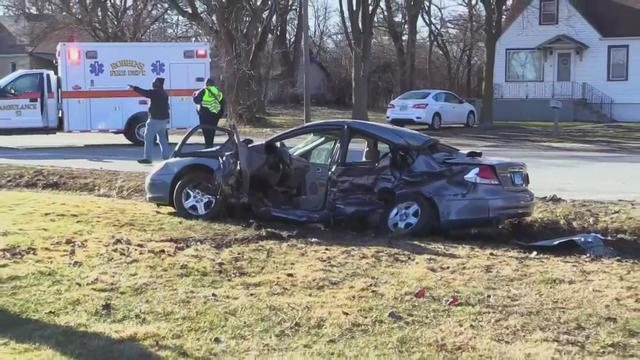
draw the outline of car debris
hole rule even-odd
[[[564,249],[579,248],[586,252],[590,257],[598,258],[615,257],[617,254],[615,250],[605,245],[604,240],[606,239],[598,234],[592,233],[590,234],[580,234],[573,236],[547,240],[531,243],[527,243],[515,241],[515,243],[528,249],[545,250],[559,250]]]
[[[528,188],[529,177],[526,165],[522,162],[484,158],[480,152],[462,152],[421,132],[372,122],[352,120],[329,120],[314,122],[286,131],[258,144],[247,138],[242,140],[236,127],[229,129],[204,125],[190,130],[177,147],[172,158],[160,164],[147,177],[145,187],[148,201],[175,208],[179,216],[195,219],[214,219],[229,214],[251,213],[265,220],[276,219],[300,223],[331,224],[344,224],[355,228],[379,226],[394,234],[423,235],[439,228],[447,228],[498,224],[510,219],[526,217],[533,213],[534,197]],[[196,135],[209,127],[228,137],[220,146],[203,149]]]

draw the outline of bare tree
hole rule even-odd
[[[264,55],[276,10],[275,2],[271,0],[168,0],[172,7],[182,16],[197,25],[199,29],[218,45],[222,55],[224,88],[229,107],[228,116],[231,120],[243,123],[250,123],[256,120],[257,116],[266,109],[263,95],[263,74],[261,70]]]
[[[98,41],[112,42],[117,41],[138,41],[143,40],[152,27],[166,14],[169,9],[164,2],[155,0],[54,0],[48,2],[54,13],[66,15]]]
[[[380,0],[346,0],[349,25],[347,25],[347,18],[345,15],[343,1],[339,1],[339,7],[343,28],[352,56],[353,67],[352,76],[352,97],[353,101],[352,118],[366,120],[368,119],[368,87],[369,73],[371,61],[371,48],[373,33],[374,20],[380,4]]]
[[[422,9],[426,0],[402,0],[402,3],[394,0],[384,0],[384,7],[383,18],[385,21],[387,30],[394,46],[398,63],[397,70],[397,74],[400,81],[400,92],[414,88],[415,78],[416,47],[418,31],[417,24]],[[406,29],[406,44],[405,41],[405,27]]]
[[[485,12],[484,30],[485,34],[485,54],[486,54],[483,96],[482,103],[482,109],[480,123],[482,127],[490,127],[493,125],[494,79],[495,53],[498,39],[502,34],[504,17],[507,4],[507,0],[480,0]]]

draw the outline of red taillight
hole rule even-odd
[[[499,185],[500,182],[495,171],[493,167],[488,165],[480,165],[479,167],[472,169],[468,174],[464,176],[464,179],[469,182],[481,184]]]
[[[74,64],[78,64],[80,62],[81,54],[79,49],[75,48],[69,48],[67,52],[68,59],[70,63]]]
[[[207,50],[205,49],[199,49],[197,50],[196,51],[196,58],[206,58],[207,56]]]
[[[391,103],[390,102],[387,106],[387,109],[391,109],[395,108],[395,105]]]
[[[411,107],[414,109],[426,109],[428,105],[429,104],[423,103],[419,103],[421,104],[415,104]]]

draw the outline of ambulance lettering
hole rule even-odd
[[[110,76],[145,76],[145,64],[141,62],[134,60],[123,59],[115,62],[111,64]]]

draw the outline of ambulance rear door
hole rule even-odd
[[[206,77],[208,64],[201,62],[193,62],[189,63],[176,63],[170,64],[170,69],[169,73],[170,81],[170,88],[169,92],[170,98],[171,122],[171,128],[190,128],[198,124],[198,119],[193,100],[193,91],[202,87]]]

